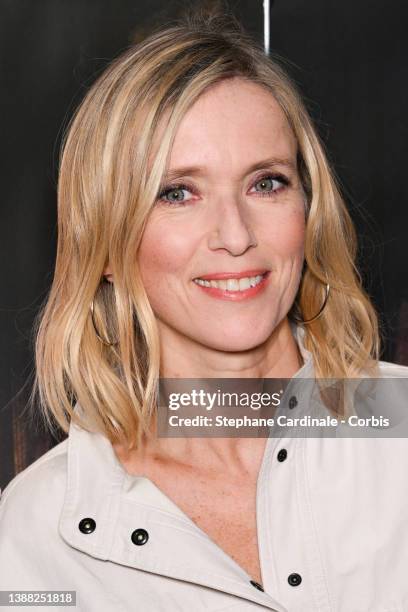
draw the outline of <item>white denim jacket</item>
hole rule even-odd
[[[57,445],[16,477],[4,490],[0,503],[0,590],[76,590],[77,608],[65,606],[58,608],[86,612],[253,612],[263,610],[298,612],[408,612],[408,438],[333,438],[269,437],[267,443],[257,484],[257,525],[263,592],[251,583],[251,577],[147,478],[128,475],[118,461],[111,445],[103,435],[89,433],[71,424],[68,439]],[[309,400],[300,379],[313,376],[311,357],[302,345],[302,333],[299,327],[297,337],[305,363],[293,378],[285,392],[282,409],[290,402],[292,415],[309,412]],[[383,377],[408,377],[408,368],[380,362]],[[283,447],[287,451],[286,460],[278,460],[277,455]],[[47,609],[29,606],[23,609]]]

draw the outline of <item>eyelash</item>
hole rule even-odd
[[[197,196],[197,191],[192,186],[185,183],[178,183],[173,185],[166,185],[160,192],[157,199],[172,206],[185,206],[187,201],[170,201],[165,199],[165,196],[170,192],[176,190],[186,190]],[[271,191],[261,192],[257,192],[257,195],[261,197],[270,197],[277,194],[290,185],[290,182],[288,178],[281,174],[269,174],[271,173],[262,175],[255,180],[252,185],[251,188],[261,181],[269,179],[281,182],[283,186]]]

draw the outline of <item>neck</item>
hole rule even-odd
[[[160,377],[165,378],[291,378],[299,369],[303,362],[298,347],[291,330],[289,321],[285,317],[266,341],[262,344],[248,351],[236,352],[221,351],[195,343],[192,339],[181,336],[168,328],[160,330],[161,344],[161,369]]]
[[[161,378],[291,378],[302,365],[303,361],[289,324],[285,318],[266,342],[252,350],[240,353],[213,351],[209,348],[181,342],[178,337],[167,334],[162,335],[162,357]],[[266,438],[185,438],[157,437],[154,433],[152,437],[146,438],[140,448],[125,459],[125,455],[120,456],[117,448],[115,449],[123,464],[128,460],[127,468],[134,473],[149,473],[152,465],[160,465],[172,466],[176,469],[194,469],[199,473],[223,474],[227,478],[249,474],[256,478],[262,459],[266,442]],[[157,431],[155,420],[153,416],[151,432]]]

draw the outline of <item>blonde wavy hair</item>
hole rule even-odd
[[[159,338],[155,317],[142,284],[136,256],[147,217],[157,197],[176,130],[185,113],[203,92],[221,80],[239,76],[261,86],[272,94],[283,110],[298,142],[298,169],[307,199],[306,214],[305,268],[297,299],[289,315],[299,312],[305,320],[315,315],[324,299],[326,282],[331,286],[330,297],[321,317],[305,327],[305,346],[312,354],[317,378],[345,378],[358,376],[365,368],[376,368],[379,350],[378,321],[355,266],[356,240],[354,228],[316,132],[294,84],[276,59],[269,58],[233,19],[210,14],[190,17],[156,32],[118,57],[92,86],[71,121],[63,143],[58,188],[58,241],[55,273],[48,299],[39,315],[36,333],[36,378],[34,389],[48,426],[53,429],[57,424],[67,433],[71,419],[82,427],[103,433],[113,444],[139,445],[143,432],[148,433],[157,398],[157,385],[160,372]],[[97,339],[89,308],[93,301],[95,322],[101,336],[117,343],[109,346]],[[115,282],[107,283],[102,274],[109,263]],[[152,147],[159,126],[165,125],[158,144]],[[82,407],[84,420],[73,411],[75,401]]]

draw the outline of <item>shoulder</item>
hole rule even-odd
[[[43,455],[14,478],[1,493],[0,502],[0,533],[4,531],[10,522],[16,523],[21,515],[25,515],[24,525],[27,521],[27,508],[30,508],[30,520],[35,520],[50,514],[55,510],[62,507],[66,486],[67,468],[67,448],[68,440],[64,440]],[[46,507],[48,512],[43,512]]]
[[[68,440],[65,440],[48,451],[15,477],[6,487],[1,494],[0,506],[16,497],[22,498],[35,492],[41,492],[49,491],[50,480],[57,481],[61,478],[66,477],[67,467],[67,446]]]
[[[379,361],[378,364],[380,377],[389,378],[408,378],[408,367],[403,365],[393,363],[384,361]]]
[[[14,478],[3,491],[0,500],[0,568],[0,589],[17,590],[48,589],[47,580],[55,569],[55,559],[60,557],[60,548],[58,536],[58,524],[65,496],[67,473],[67,440],[65,440],[46,453]]]

